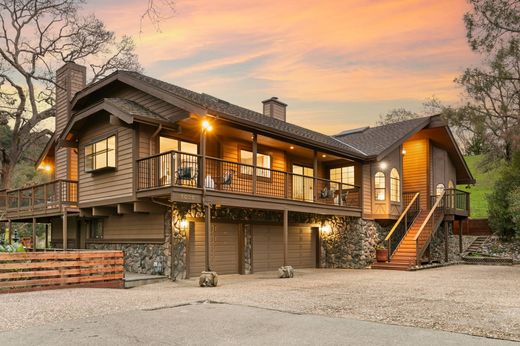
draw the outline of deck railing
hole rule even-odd
[[[137,160],[138,171],[137,184],[137,191],[143,191],[174,186],[197,188],[266,197],[270,197],[349,207],[360,208],[361,204],[360,188],[354,185],[272,169],[263,168],[213,157],[206,157],[204,164],[202,156],[175,151],[170,151]]]
[[[461,212],[469,212],[470,208],[470,193],[457,189],[449,188],[444,190],[444,196],[440,202],[440,206],[444,209],[446,213]],[[434,205],[438,196],[435,195],[430,197],[430,205]]]
[[[403,203],[404,209],[400,216],[386,237],[385,240],[388,252],[388,258],[391,258],[397,248],[420,212],[420,202],[419,200],[420,192],[405,192],[403,195]]]
[[[13,190],[2,191],[0,197],[0,210],[8,213],[13,212],[26,212],[60,208],[63,206],[69,206],[73,207],[77,206],[78,198],[78,185],[77,181],[69,180],[56,180],[51,182]]]

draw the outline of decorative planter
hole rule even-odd
[[[388,260],[388,250],[386,249],[376,249],[376,256],[377,262],[387,262]]]

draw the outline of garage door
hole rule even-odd
[[[225,224],[217,223],[212,225],[211,259],[210,257],[211,268],[219,274],[234,274],[239,272],[238,259],[238,225],[234,224]],[[189,273],[190,277],[197,277],[205,268],[205,226],[203,222],[196,222],[194,227],[190,227],[189,256]]]
[[[253,271],[256,272],[277,270],[283,263],[283,227],[277,226],[253,225]],[[309,227],[289,227],[289,233],[288,256],[288,264],[296,268],[314,268],[316,265],[316,244],[317,234]]]

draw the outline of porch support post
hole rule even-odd
[[[67,210],[65,210],[63,214],[62,233],[63,240],[62,243],[62,248],[63,250],[67,250],[68,231],[68,219]]]
[[[45,226],[45,248],[47,249],[49,247],[48,244],[49,243],[48,240],[49,230],[48,223],[46,223]]]
[[[463,219],[459,220],[459,253],[462,254],[463,250],[463,244],[462,229],[463,225],[462,220]]]
[[[448,232],[449,231],[448,226],[448,222],[446,221],[444,221],[444,226],[445,244],[445,262],[448,262],[449,258],[449,247],[448,243],[449,239]]]
[[[252,182],[252,191],[253,195],[256,195],[257,183],[257,169],[256,171],[257,163],[257,154],[258,150],[257,141],[257,134],[253,132],[252,138],[253,136],[252,147],[253,163]]]
[[[318,193],[317,189],[318,189],[317,179],[316,179],[318,176],[318,154],[316,150],[314,150],[313,153],[313,187],[314,201],[317,202],[318,200]]]
[[[12,222],[9,218],[8,223],[8,243],[11,244],[12,244],[13,235]]]
[[[283,212],[283,233],[284,251],[283,255],[284,255],[283,259],[284,259],[283,263],[284,267],[288,265],[288,211],[286,208]]]
[[[205,271],[211,271],[210,266],[210,252],[211,220],[211,205],[206,203],[205,208]]]
[[[200,139],[201,145],[201,160],[202,162],[200,163],[201,171],[199,174],[201,180],[198,185],[202,187],[204,194],[206,190],[206,131],[204,128],[201,133]]]
[[[36,220],[33,216],[32,223],[32,251],[35,252],[36,250]]]

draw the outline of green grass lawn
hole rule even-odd
[[[488,206],[486,195],[490,193],[498,176],[498,169],[494,169],[484,173],[478,166],[483,158],[482,154],[477,156],[466,156],[465,159],[473,175],[477,181],[475,185],[468,188],[464,185],[458,185],[459,189],[467,191],[471,193],[471,218],[487,218],[488,216],[487,206]]]

